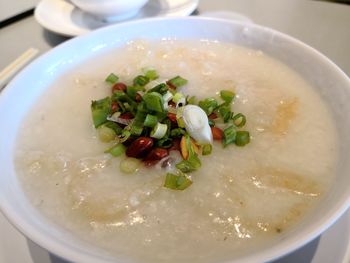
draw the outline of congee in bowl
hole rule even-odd
[[[340,158],[339,136],[332,108],[312,81],[296,70],[296,65],[275,57],[270,47],[254,46],[244,39],[233,41],[205,30],[192,37],[176,30],[171,34],[148,35],[126,34],[119,43],[106,39],[107,47],[98,48],[99,40],[91,44],[93,52],[88,53],[54,74],[28,106],[28,112],[23,112],[13,148],[13,161],[19,185],[31,205],[45,223],[95,248],[91,260],[106,258],[137,262],[224,262],[232,260],[249,260],[249,255],[256,253],[255,261],[266,260],[282,254],[313,237],[321,231],[322,226],[311,228],[310,235],[300,236],[315,212],[333,189]],[[210,25],[209,30],[221,23],[236,29],[230,33],[238,35],[248,29],[243,25],[217,20],[179,20]],[[112,26],[75,41],[87,44],[90,39],[114,32]],[[289,239],[300,238],[294,243],[269,254],[264,252]],[[72,260],[80,260],[75,256],[71,258],[62,251],[62,256]],[[163,20],[176,28],[175,20]],[[198,136],[205,128],[207,133],[204,137]],[[161,23],[162,19],[143,23]]]

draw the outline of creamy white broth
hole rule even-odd
[[[111,255],[116,254],[145,262],[212,262],[216,259],[229,259],[257,247],[272,242],[298,222],[316,206],[331,184],[335,168],[337,139],[330,113],[320,97],[300,76],[284,65],[261,52],[227,44],[204,41],[199,42],[172,41],[150,42],[138,40],[100,57],[91,59],[58,79],[40,99],[29,113],[18,136],[16,167],[24,189],[32,203],[46,216],[58,225],[74,233],[79,237],[106,250]],[[192,174],[193,184],[185,191],[175,191],[162,187],[166,173],[161,167],[143,168],[134,175],[123,175],[119,170],[119,163],[122,158],[114,158],[102,152],[110,145],[100,142],[92,124],[90,108],[91,101],[110,95],[110,87],[103,81],[110,72],[114,72],[127,83],[140,73],[143,67],[154,67],[163,80],[178,75],[188,79],[188,84],[182,89],[183,93],[202,98],[217,96],[217,92],[223,89],[232,90],[237,94],[233,107],[234,112],[243,112],[247,117],[246,129],[251,132],[251,143],[243,147],[229,146],[224,149],[219,142],[215,142],[212,154],[208,156],[201,156],[202,167]]]

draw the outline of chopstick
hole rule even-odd
[[[13,77],[16,73],[17,73],[27,64],[39,53],[39,50],[34,48],[30,48],[27,50],[17,58],[10,64],[4,69],[0,72],[0,92],[4,87]]]

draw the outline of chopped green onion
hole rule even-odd
[[[117,157],[121,155],[126,151],[126,147],[122,144],[120,143],[118,144],[117,144],[106,150],[105,153],[109,153],[115,157]]]
[[[236,134],[237,134],[236,130],[233,125],[232,125],[225,129],[224,129],[223,133],[223,137],[222,142],[224,147],[225,147],[230,144],[235,143],[236,138]]]
[[[231,106],[223,105],[218,108],[218,111],[224,122],[225,123],[226,123],[230,120],[232,116],[232,113],[230,107]]]
[[[131,128],[130,130],[131,134],[136,136],[140,136],[143,130],[144,121],[146,117],[146,113],[143,109],[142,105],[140,104],[139,103],[138,109],[136,113],[135,117],[132,122],[131,124]]]
[[[167,91],[163,96],[164,103],[168,103],[173,97],[173,94],[169,91]]]
[[[142,134],[143,128],[142,126],[134,125],[132,125],[130,131],[131,134],[135,136],[140,136]]]
[[[235,95],[236,94],[231,91],[226,90],[222,90],[221,92],[220,90],[220,97],[228,104],[232,102],[234,98]]]
[[[114,84],[119,80],[119,77],[113,73],[110,73],[105,80],[107,83]]]
[[[185,79],[179,76],[177,76],[173,78],[169,80],[168,79],[168,83],[169,83],[177,88],[178,88],[187,84],[188,81]]]
[[[237,114],[232,118],[233,122],[234,123],[236,127],[243,127],[246,123],[246,119],[245,115],[241,114],[243,113],[239,113]]]
[[[135,158],[128,157],[120,162],[120,169],[123,173],[130,174],[131,174],[137,171],[138,170],[141,163],[141,161]]]
[[[126,92],[128,96],[134,100],[136,96],[137,92],[141,90],[140,87],[136,86],[128,86]]]
[[[119,138],[121,140],[118,140],[122,143],[126,141],[131,136],[131,132],[127,130],[124,129],[121,134]]]
[[[172,100],[176,103],[178,103],[181,99],[185,98],[183,94],[181,93],[177,93],[173,96]]]
[[[161,83],[157,85],[151,89],[147,91],[148,93],[153,92],[157,92],[161,94],[165,94],[168,90],[168,88],[166,84],[165,83]]]
[[[167,173],[165,180],[164,187],[175,190],[183,190],[190,186],[192,183],[192,182],[189,177],[188,177],[184,174],[176,175],[171,173]]]
[[[202,146],[202,155],[207,155],[211,154],[212,150],[212,145],[210,144],[206,144]]]
[[[116,135],[115,131],[112,129],[104,125],[100,125],[97,130],[100,141],[105,142],[109,142],[115,139]]]
[[[200,101],[198,105],[205,111],[207,115],[209,115],[216,109],[218,105],[217,101],[213,98],[207,98],[207,99]]]
[[[116,134],[119,135],[122,133],[123,129],[115,122],[111,121],[108,121],[102,125],[105,126],[111,129],[113,129]]]
[[[164,119],[163,123],[167,125],[167,130],[165,136],[165,137],[169,137],[170,135],[171,127],[172,123],[171,123],[170,119]]]
[[[182,172],[187,173],[195,171],[197,168],[192,165],[192,163],[187,160],[184,160],[176,164],[176,168],[180,170]]]
[[[168,102],[173,98],[173,94],[168,90],[163,96],[164,106],[163,105],[164,109],[168,109]]]
[[[152,110],[158,112],[163,112],[164,110],[164,105],[163,107],[164,102],[162,97],[159,93],[155,92],[149,92],[151,93],[146,93],[143,97],[144,102],[146,103],[146,107],[150,110]]]
[[[182,107],[186,105],[186,100],[184,97],[180,99],[176,104],[176,108]]]
[[[157,116],[149,114],[147,114],[145,119],[144,122],[144,126],[152,128],[155,127],[158,122],[158,120]]]
[[[152,137],[157,139],[161,139],[162,138],[166,135],[168,127],[167,124],[163,124],[158,122],[151,132],[150,135]]]
[[[170,138],[164,137],[166,138],[163,138],[157,141],[156,144],[158,147],[165,148],[170,148],[173,144],[172,139]]]
[[[236,145],[239,146],[243,146],[249,143],[250,141],[250,135],[248,131],[237,131],[235,142]]]
[[[107,121],[107,117],[108,117],[111,111],[111,99],[110,97],[107,97],[101,100],[93,101],[92,100],[91,107],[93,122],[96,129],[98,127]]]
[[[120,106],[126,110],[127,110],[126,107],[130,107],[130,111],[134,112],[135,111],[137,107],[137,103],[128,95],[125,92],[118,90],[113,93],[112,98],[113,101],[117,101]],[[126,103],[128,104],[125,104]]]
[[[133,84],[136,86],[140,86],[142,87],[149,83],[150,79],[148,77],[141,75],[136,76],[133,80]]]
[[[196,105],[196,97],[194,96],[190,96],[192,97],[187,98],[187,104]]]
[[[164,112],[158,112],[153,115],[156,115],[157,117],[159,122],[163,121],[167,116],[167,114],[164,110]]]
[[[154,80],[159,78],[159,76],[156,70],[152,69],[150,69],[145,72],[145,76],[150,80]]]
[[[181,136],[183,135],[187,132],[184,129],[180,128],[174,128],[176,129],[172,129],[170,132],[170,137],[175,138],[183,137]]]

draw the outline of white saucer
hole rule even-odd
[[[97,19],[91,15],[84,12],[76,7],[68,0],[42,0],[37,6],[34,14],[37,21],[45,28],[56,33],[66,36],[77,36],[89,32],[93,30],[111,24]],[[195,10],[198,5],[199,0],[150,0],[140,11],[136,16],[128,20],[160,16],[186,16],[191,14]]]

